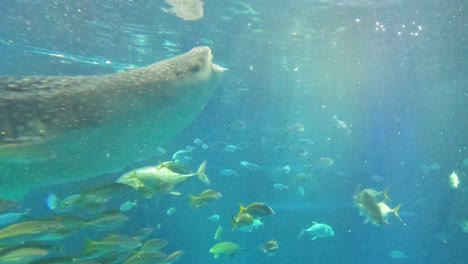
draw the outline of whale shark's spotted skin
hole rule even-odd
[[[192,122],[212,95],[223,69],[212,63],[211,50],[207,47],[197,47],[182,55],[141,68],[119,73],[97,76],[54,76],[0,77],[0,182],[0,193],[3,198],[20,198],[30,190],[39,186],[79,180],[118,170],[136,161],[148,158],[156,152],[159,145],[178,133]]]

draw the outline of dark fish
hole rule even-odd
[[[240,204],[240,209],[238,215],[240,215],[244,213],[247,213],[254,217],[262,217],[270,215],[275,214],[274,210],[270,207],[263,203],[258,202],[254,202],[246,207],[241,206]]]

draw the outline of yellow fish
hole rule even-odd
[[[41,237],[56,233],[58,231],[64,229],[65,225],[59,221],[47,220],[32,220],[18,223],[8,226],[0,230],[0,244],[6,243],[11,244],[9,241],[20,241],[40,239]]]
[[[251,226],[253,224],[254,220],[254,219],[250,214],[246,213],[242,213],[236,217],[233,216],[232,219],[231,231],[233,231],[235,229],[239,229],[243,227]]]
[[[238,216],[244,213],[248,213],[249,214],[253,217],[262,217],[270,215],[275,214],[274,210],[270,207],[266,205],[264,203],[256,202],[255,202],[245,207],[244,208],[242,204],[240,204],[240,209],[238,215]]]
[[[209,189],[204,191],[199,195],[197,196],[190,195],[189,197],[191,206],[198,208],[209,203],[213,203],[214,202],[222,197],[221,193],[214,190]]]

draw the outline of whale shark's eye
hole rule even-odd
[[[200,70],[201,66],[197,64],[193,66],[190,70],[192,73],[196,73]]]

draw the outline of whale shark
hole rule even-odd
[[[212,96],[222,75],[223,68],[213,63],[211,49],[207,47],[196,47],[184,54],[143,67],[122,72],[103,75],[81,76],[0,76],[0,198],[18,200],[36,188],[62,183],[77,182],[81,180],[121,170],[133,162],[149,159],[158,152],[158,147],[171,139],[192,123]]]

